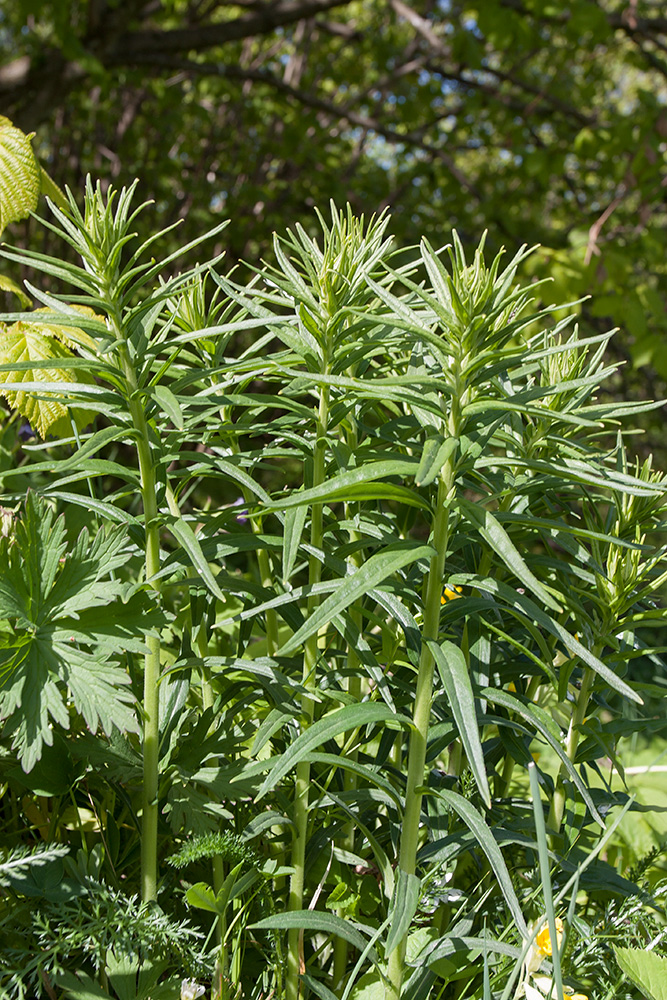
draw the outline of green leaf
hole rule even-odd
[[[421,881],[416,875],[407,873],[399,867],[389,910],[390,924],[389,932],[385,944],[385,957],[389,956],[407,933],[414,917],[420,899]]]
[[[614,953],[619,966],[626,976],[633,982],[635,986],[651,1000],[667,1000],[667,956],[659,955],[652,951],[629,948],[622,948],[614,946]]]
[[[185,897],[188,904],[196,908],[201,909],[218,914],[216,895],[213,889],[203,882],[198,882],[190,887],[186,892]]]
[[[500,557],[513,574],[553,611],[562,612],[561,608],[552,596],[533,574],[507,534],[495,517],[487,510],[478,505],[460,498],[456,504],[463,515],[479,532],[482,537]]]
[[[5,275],[0,274],[0,290],[14,294],[19,298],[20,303],[23,308],[29,308],[31,301],[29,297],[25,293],[15,282]]]
[[[267,775],[256,797],[256,802],[270,791],[290,770],[312,750],[329,740],[349,730],[365,725],[393,722],[400,726],[409,726],[408,721],[395,713],[384,704],[366,702],[361,704],[349,705],[335,711],[314,723],[293,742],[285,753],[280,756]]]
[[[349,499],[360,499],[364,491],[358,488],[377,480],[394,476],[404,477],[415,474],[417,463],[412,459],[392,459],[368,463],[335,476],[320,486],[301,491],[295,491],[285,498],[281,497],[271,501],[266,506],[283,510],[290,507],[319,502],[331,502]],[[371,497],[375,496],[373,490],[369,491]]]
[[[502,854],[490,830],[483,817],[471,804],[467,799],[455,792],[444,789],[438,789],[435,793],[447,803],[461,818],[471,831],[480,845],[490,863],[517,927],[524,938],[529,936],[524,917]]]
[[[426,440],[419,465],[415,477],[416,486],[430,485],[440,473],[444,465],[455,451],[458,445],[458,438],[443,438],[439,436],[430,437]]]
[[[461,574],[453,577],[453,582],[472,582],[475,587],[492,594],[496,594],[510,605],[522,611],[530,620],[535,622],[551,634],[561,640],[571,654],[578,657],[588,665],[614,689],[624,696],[639,704],[643,704],[641,697],[631,688],[619,678],[597,657],[584,646],[561,625],[547,614],[525,595],[519,594],[507,585],[491,578],[481,579],[471,576]]]
[[[169,417],[176,428],[182,430],[184,429],[184,424],[183,413],[178,400],[172,391],[161,383],[151,387],[150,392],[157,402],[164,413]]]
[[[477,723],[475,701],[465,656],[459,648],[449,641],[439,644],[433,640],[428,640],[428,645],[435,660],[470,765],[483,800],[488,808],[492,806],[479,730]]]
[[[227,601],[225,595],[220,588],[214,576],[202,551],[201,546],[193,530],[187,522],[181,518],[174,517],[167,522],[171,532],[184,549],[193,565],[212,594],[223,602]]]
[[[282,575],[283,583],[287,584],[291,578],[297,556],[308,511],[306,505],[290,508],[286,513],[284,522],[282,568]]]
[[[109,994],[100,988],[85,972],[80,972],[76,975],[67,971],[63,971],[55,977],[56,984],[65,991],[65,996],[71,1000],[109,1000]]]
[[[6,117],[0,116],[0,234],[9,223],[25,218],[36,207],[40,192],[40,171],[32,149],[30,138],[12,124]]]
[[[43,439],[50,432],[64,436],[71,434],[70,411],[81,429],[93,419],[88,411],[72,407],[63,401],[62,389],[69,383],[73,385],[83,383],[93,385],[94,381],[87,371],[70,367],[39,368],[39,379],[45,383],[58,383],[61,392],[42,393],[40,399],[35,392],[3,388],[3,385],[25,382],[27,386],[32,383],[36,369],[0,371],[0,392],[7,400],[10,406],[18,410]],[[36,323],[28,324],[20,322],[9,328],[0,329],[0,364],[7,365],[18,362],[43,362],[74,358],[73,353],[57,339],[55,330],[43,324]]]
[[[144,631],[164,622],[161,615],[154,617],[145,594],[137,594],[127,605],[120,602],[121,583],[108,578],[110,571],[126,563],[130,546],[122,528],[97,532],[92,540],[85,529],[67,552],[64,517],[56,518],[49,503],[29,492],[23,514],[16,523],[14,539],[0,540],[0,613],[13,625],[0,650],[0,716],[27,773],[40,758],[43,744],[53,744],[53,723],[68,729],[71,704],[93,732],[100,726],[110,735],[115,726],[122,731],[138,731],[128,673],[117,660],[124,650],[142,649]]]
[[[526,705],[516,697],[500,690],[487,688],[479,693],[490,702],[502,706],[511,712],[515,712],[535,727],[544,737],[561,760],[575,786],[586,803],[594,819],[603,827],[605,825],[586,786],[561,745],[559,734],[555,735],[549,727],[550,716],[538,705]]]
[[[324,933],[342,938],[360,951],[364,951],[367,945],[367,941],[350,920],[345,920],[332,914],[314,910],[298,910],[269,916],[251,925],[249,929],[264,929],[287,930],[293,928],[299,928]]]
[[[281,655],[290,655],[296,651],[303,642],[356,600],[408,565],[422,558],[430,558],[433,554],[433,549],[429,546],[408,542],[385,549],[369,558],[361,568],[344,578],[336,590],[317,607],[304,624],[288,641],[281,650]]]

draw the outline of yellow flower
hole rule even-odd
[[[447,601],[458,598],[462,595],[463,591],[461,587],[455,585],[451,588],[447,584],[441,597],[441,604],[445,604]]]
[[[536,937],[536,942],[537,946],[544,956],[552,956],[552,944],[550,936],[548,923],[546,923],[538,933]],[[564,929],[562,920],[559,918],[555,919],[558,947],[560,948],[563,936]]]

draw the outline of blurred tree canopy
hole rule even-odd
[[[541,243],[534,273],[548,272],[556,278],[545,294],[557,303],[590,293],[596,297],[581,307],[584,321],[596,328],[617,325],[627,332],[617,348],[642,369],[630,391],[660,395],[667,372],[666,264],[667,20],[662,0],[505,0],[462,3],[454,0],[105,0],[12,0],[0,10],[0,112],[26,132],[35,131],[34,149],[54,180],[78,190],[86,173],[121,184],[140,176],[142,193],[156,200],[156,227],[183,220],[173,239],[185,242],[223,215],[234,221],[224,234],[229,261],[266,254],[271,231],[300,220],[310,225],[313,205],[325,209],[330,198],[370,214],[390,205],[393,231],[406,243],[423,234],[440,246],[454,226],[470,244],[487,228],[491,247]],[[16,239],[38,238],[33,224]]]

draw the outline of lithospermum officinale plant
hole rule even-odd
[[[49,223],[80,256],[80,265],[11,249],[5,255],[64,284],[48,294],[27,286],[45,310],[2,317],[2,392],[20,410],[58,406],[57,439],[25,446],[19,465],[2,471],[7,510],[32,488],[1,543],[3,775],[16,816],[26,785],[57,754],[70,756],[67,796],[77,815],[93,804],[93,828],[69,827],[59,797],[42,806],[43,838],[85,850],[99,844],[100,882],[140,890],[145,905],[156,900],[176,923],[188,914],[206,939],[201,956],[214,996],[313,995],[323,998],[483,997],[508,993],[545,918],[555,927],[545,839],[573,920],[577,881],[623,895],[635,890],[598,857],[607,813],[626,799],[591,777],[596,758],[616,754],[599,721],[637,705],[635,727],[645,726],[642,692],[631,667],[658,654],[640,636],[660,619],[653,595],[666,579],[655,531],[664,525],[665,481],[627,457],[621,420],[648,405],[597,401],[609,334],[582,338],[571,321],[529,312],[530,291],[518,283],[524,248],[504,267],[501,254],[488,265],[481,244],[469,264],[457,235],[447,250],[394,253],[386,216],[366,221],[334,208],[318,239],[299,228],[276,238],[274,262],[257,266],[248,281],[214,270],[221,257],[176,276],[132,244],[132,189],[106,195],[88,183],[83,213],[74,200]],[[29,988],[72,989],[72,974],[113,996],[113,964],[68,968],[66,954],[48,963]],[[531,801],[527,772],[540,745],[549,751],[536,765],[545,807]],[[167,962],[157,974],[165,996],[178,996],[180,968]],[[558,954],[552,969],[557,990],[583,986]],[[186,858],[182,895],[168,857]],[[28,988],[17,973],[0,984],[21,997]],[[136,971],[148,960],[139,947],[128,958]],[[38,664],[40,686],[28,688],[30,665]],[[279,933],[288,935],[284,971]],[[91,524],[78,535],[83,509]]]

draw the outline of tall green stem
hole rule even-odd
[[[293,870],[288,901],[288,912],[303,909],[305,855],[308,827],[310,765],[309,761],[302,761],[296,766],[294,816],[294,828],[291,863]],[[301,699],[301,725],[303,731],[313,722],[314,702],[308,693],[316,690],[316,667],[319,654],[319,638],[316,633],[305,642],[302,683],[306,690]],[[329,390],[325,385],[320,391],[320,396],[313,459],[313,487],[324,483],[326,438],[329,419]],[[299,977],[303,958],[300,931],[292,928],[288,935],[286,994],[287,1000],[297,1000],[299,993]],[[311,546],[318,550],[322,548],[323,534],[323,513],[321,504],[314,504],[311,513]],[[312,587],[321,580],[321,561],[313,553],[309,559],[309,583]],[[320,599],[310,595],[307,606],[308,614],[312,614]]]
[[[160,640],[158,636],[148,636],[144,667],[143,716],[143,778],[141,864],[141,892],[143,902],[157,899],[157,852],[158,798]],[[137,448],[145,529],[145,565],[146,579],[156,593],[160,594],[160,584],[157,576],[160,566],[158,515],[155,469],[149,441],[148,427],[144,410],[138,395],[138,386],[134,369],[129,359],[126,347],[123,343],[119,349],[119,357],[126,381],[131,418],[137,434]],[[116,322],[117,337],[122,338],[122,327]]]
[[[335,937],[334,942],[333,982],[335,990],[342,987],[347,967],[349,947],[347,942],[341,937]],[[347,651],[348,692],[356,703],[361,701],[361,678],[359,674],[360,660],[357,650],[350,644]],[[351,820],[343,830],[342,845],[343,849],[353,853],[355,840],[355,824]],[[343,778],[345,792],[353,792],[357,787],[357,775],[347,770]],[[352,454],[355,453],[358,443],[355,424],[347,433],[346,442]],[[361,610],[353,608],[350,611],[352,621],[361,634],[363,624],[363,616]],[[363,558],[361,553],[358,549],[350,555],[350,561],[357,567],[361,567]],[[361,534],[352,528],[349,532],[350,542],[357,542],[361,540]],[[358,756],[357,750],[355,749],[345,756],[349,759],[356,761]],[[346,519],[350,519],[352,515],[351,505],[345,504]],[[342,909],[337,915],[344,917]]]
[[[585,667],[581,685],[574,710],[571,717],[566,740],[565,751],[569,760],[573,763],[576,756],[580,735],[579,727],[583,724],[587,712],[591,694],[595,679],[595,674],[591,668]],[[566,771],[565,766],[561,764],[556,782],[556,786],[552,800],[547,824],[551,833],[559,834],[561,827],[565,808],[566,798],[564,779]],[[602,648],[596,647],[594,655],[599,656]]]
[[[427,580],[422,644],[413,712],[413,726],[409,743],[405,809],[399,855],[399,868],[407,874],[415,874],[422,800],[420,788],[423,784],[433,685],[434,660],[426,640],[438,638],[442,590],[449,531],[449,505],[454,489],[454,454],[443,468],[438,488],[435,516],[431,541],[436,554],[431,558]],[[386,1000],[398,1000],[401,994],[405,970],[407,932],[388,958],[388,983],[385,993]],[[450,431],[457,429],[453,418],[450,422]]]

